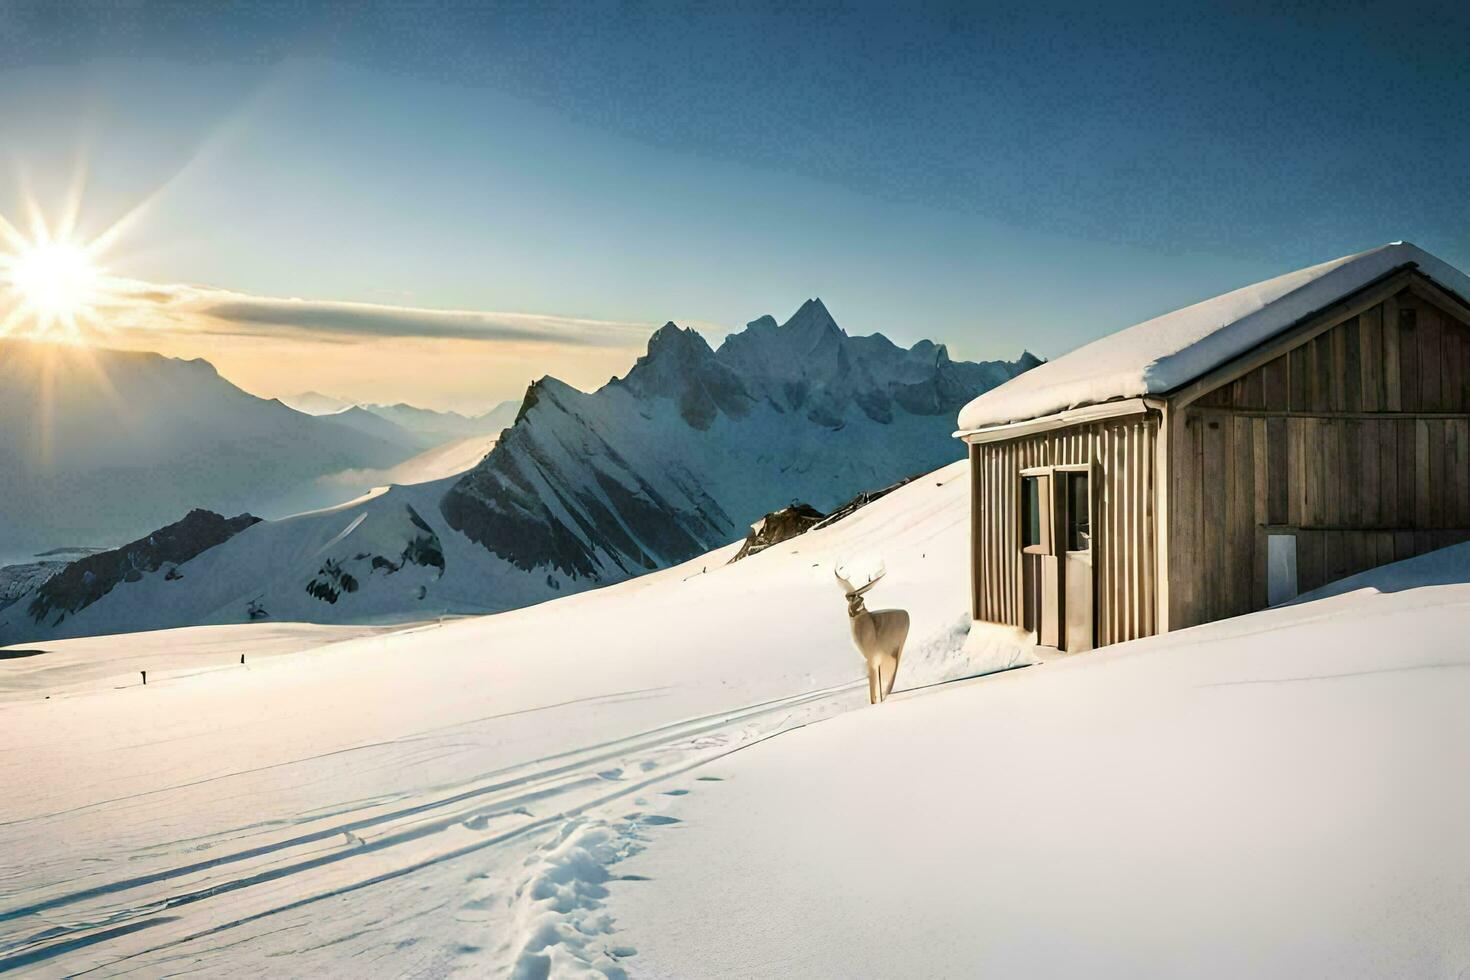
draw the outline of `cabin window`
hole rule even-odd
[[[1042,476],[1022,476],[1021,481],[1021,542],[1024,550],[1035,553],[1051,553],[1046,543],[1048,524],[1045,506],[1049,489],[1049,477]]]
[[[1089,475],[1084,472],[1067,474],[1067,542],[1066,546],[1068,551],[1090,551],[1090,508]]]
[[[1267,538],[1267,602],[1273,606],[1294,599],[1298,594],[1297,565],[1297,541],[1295,533],[1268,533]]]

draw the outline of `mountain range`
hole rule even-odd
[[[672,565],[745,535],[748,524],[797,498],[824,511],[862,491],[885,486],[960,458],[961,448],[951,435],[955,413],[967,400],[1040,362],[1027,352],[1016,361],[960,362],[929,340],[902,349],[881,335],[849,337],[815,298],[782,324],[763,316],[713,349],[698,332],[669,323],[651,335],[646,354],[623,376],[588,394],[548,376],[530,385],[511,425],[482,459],[466,471],[421,483],[390,486],[331,509],[252,524],[186,561],[138,571],[97,601],[39,621],[28,612],[36,597],[22,597],[0,612],[0,642],[270,617],[317,622],[364,622],[511,609]],[[255,504],[217,510],[222,514],[265,510]],[[133,564],[99,556],[100,566],[133,568]]]
[[[105,546],[149,532],[197,507],[231,514],[249,510],[271,518],[341,501],[342,489],[316,485],[319,477],[346,469],[393,466],[416,453],[418,447],[323,418],[312,417],[242,391],[203,360],[179,360],[157,354],[0,339],[0,533],[0,558],[9,559],[61,544]]]
[[[467,416],[457,412],[426,409],[403,403],[392,404],[354,403],[312,390],[281,399],[285,404],[304,413],[348,422],[359,428],[372,429],[372,416],[391,424],[394,431],[410,433],[425,448],[471,437],[497,434],[513,423],[519,402],[514,400],[502,402],[480,415]]]

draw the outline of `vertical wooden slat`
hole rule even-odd
[[[1347,409],[1347,391],[1348,365],[1346,325],[1341,325],[1322,335],[1329,340],[1330,359],[1328,368],[1330,385],[1330,411],[1341,412]]]
[[[1400,304],[1396,307],[1398,313],[1397,322],[1400,356],[1399,360],[1402,409],[1406,412],[1419,412],[1422,408],[1420,379],[1422,363],[1417,327],[1417,312],[1412,306]]]
[[[1145,635],[1154,635],[1158,629],[1157,613],[1159,568],[1157,561],[1157,476],[1155,464],[1158,437],[1156,424],[1151,420],[1144,422],[1145,443],[1141,460],[1145,493],[1145,507],[1143,528],[1145,565],[1143,576],[1143,594],[1140,599],[1144,610],[1143,631]]]
[[[1431,518],[1429,500],[1430,489],[1429,480],[1429,424],[1427,420],[1419,419],[1414,424],[1415,480],[1415,515],[1414,526],[1416,530],[1430,526]]]
[[[1445,496],[1445,446],[1446,424],[1444,420],[1428,420],[1426,424],[1429,450],[1428,483],[1428,493],[1429,511],[1428,526],[1436,528],[1445,526],[1443,511],[1443,503]]]
[[[1324,420],[1318,420],[1316,426],[1317,435],[1323,468],[1323,514],[1320,523],[1336,525],[1343,523],[1341,504],[1341,469],[1339,427]]]
[[[1234,558],[1230,571],[1232,582],[1231,614],[1247,613],[1251,608],[1254,539],[1255,531],[1255,493],[1253,435],[1254,427],[1250,418],[1242,416],[1233,419],[1233,471],[1235,483],[1235,507],[1231,515]]]
[[[1379,452],[1380,508],[1383,526],[1394,527],[1400,523],[1398,496],[1398,458],[1397,427],[1393,420],[1383,420],[1375,423],[1378,432]]]
[[[1381,412],[1384,407],[1383,377],[1384,357],[1381,307],[1375,306],[1359,315],[1358,320],[1361,345],[1360,368],[1361,409],[1366,412]]]
[[[1337,373],[1341,380],[1341,411],[1361,412],[1363,393],[1361,335],[1359,318],[1355,317],[1333,329],[1333,334],[1341,338],[1335,348],[1342,353],[1336,363]]]
[[[1321,334],[1311,341],[1311,411],[1333,411],[1332,384],[1332,335],[1328,334]]]
[[[1123,428],[1115,425],[1106,427],[1110,458],[1108,485],[1112,492],[1112,503],[1110,508],[1111,538],[1117,545],[1109,564],[1112,587],[1109,606],[1112,619],[1112,637],[1116,642],[1127,638],[1126,602],[1127,598],[1127,533],[1126,529],[1127,483],[1124,461],[1127,453]]]
[[[1129,531],[1128,536],[1130,556],[1128,605],[1129,609],[1130,636],[1135,638],[1142,635],[1142,556],[1143,472],[1142,423],[1136,420],[1127,426],[1129,451],[1128,456],[1128,471],[1130,475],[1131,498],[1129,512]]]
[[[1462,365],[1463,361],[1462,348],[1463,329],[1451,318],[1440,315],[1441,373],[1441,403],[1445,412],[1460,412],[1466,410],[1463,395]]]
[[[1288,376],[1288,410],[1297,412],[1306,411],[1310,407],[1308,373],[1309,360],[1306,347],[1298,347],[1287,353]]]
[[[1415,522],[1416,490],[1416,442],[1415,423],[1411,420],[1399,420],[1394,423],[1398,457],[1396,469],[1397,480],[1398,516],[1396,527],[1411,528]]]
[[[1303,443],[1304,420],[1297,418],[1285,419],[1287,441],[1288,488],[1287,493],[1287,523],[1298,527],[1306,522],[1305,511],[1305,503],[1307,482],[1306,475],[1306,455]]]
[[[1222,534],[1226,496],[1225,486],[1223,433],[1217,416],[1202,414],[1202,453],[1201,506],[1203,545],[1200,558],[1202,569],[1221,569],[1224,563],[1224,551]],[[1219,590],[1206,587],[1199,596],[1199,608],[1206,620],[1218,619]]]
[[[1421,410],[1428,412],[1445,410],[1440,386],[1442,370],[1439,317],[1436,310],[1422,303],[1416,303],[1420,349],[1420,364]]]
[[[1379,424],[1375,419],[1358,423],[1358,465],[1355,472],[1360,483],[1360,522],[1370,526],[1382,526],[1382,505],[1379,439]]]
[[[1386,411],[1395,412],[1402,410],[1398,319],[1396,302],[1391,298],[1378,306],[1384,347],[1384,406]]]

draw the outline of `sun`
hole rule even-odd
[[[17,255],[9,265],[7,278],[20,299],[40,317],[51,319],[73,319],[90,306],[97,285],[98,271],[84,249],[68,242],[51,242],[33,246]]]
[[[43,232],[30,238],[14,234],[6,236],[9,249],[0,253],[0,288],[4,293],[3,302],[9,309],[0,325],[0,336],[20,328],[32,335],[75,341],[83,340],[83,328],[94,323],[95,307],[101,298],[103,277],[89,246],[63,238],[53,238]]]

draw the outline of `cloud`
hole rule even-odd
[[[290,337],[338,342],[384,338],[424,338],[623,349],[640,347],[655,325],[538,314],[433,309],[351,302],[262,297],[207,287],[126,282],[117,284],[110,313],[130,326],[227,334],[237,336]]]

